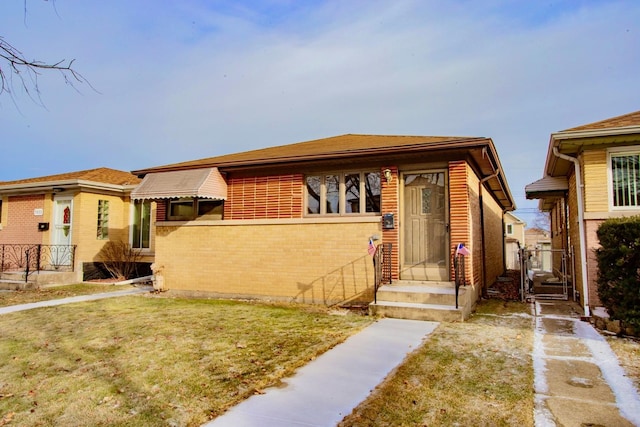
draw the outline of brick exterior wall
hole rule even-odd
[[[76,271],[80,270],[83,262],[101,261],[100,251],[108,241],[120,241],[129,242],[129,231],[130,205],[128,200],[118,196],[82,192],[75,195],[73,202],[72,243],[77,245],[76,254]],[[97,226],[98,204],[99,200],[107,200],[109,204],[108,239],[97,239]]]
[[[580,305],[584,307],[584,297],[586,289],[583,285],[584,284],[581,265],[583,261],[580,246],[579,222],[578,217],[578,207],[576,193],[576,183],[575,174],[572,167],[571,175],[568,180],[569,186],[569,196],[567,201],[569,214],[568,223],[568,232],[570,244],[573,248],[574,256],[575,276],[574,280],[576,289],[580,294]],[[590,294],[589,299],[591,300],[592,296]]]
[[[233,297],[255,297],[327,305],[348,300],[369,292],[373,285],[374,275],[372,259],[367,252],[369,236],[380,233],[380,223],[370,222],[354,223],[315,223],[302,220],[289,223],[262,221],[253,222],[220,221],[216,224],[199,225],[195,221],[188,225],[172,226],[160,225],[157,230],[156,255],[157,273],[164,288],[181,291],[199,291]]]
[[[450,162],[448,170],[449,178],[449,204],[450,226],[450,253],[454,253],[458,243],[464,243],[473,252],[475,245],[471,245],[471,237],[470,216],[471,212],[468,179],[469,170],[465,161],[457,161],[455,162]],[[472,283],[472,264],[469,262],[465,262],[465,276],[468,283]],[[454,278],[454,265],[451,261],[451,277]]]
[[[392,243],[392,249],[391,260],[392,262],[392,280],[397,280],[399,277],[400,263],[399,259],[400,247],[399,210],[399,195],[400,181],[397,167],[393,166],[381,168],[381,214],[386,214],[390,213],[394,215],[395,221],[395,229],[382,229],[382,243]],[[387,182],[384,176],[384,169],[390,169],[392,178],[390,182]]]
[[[503,212],[501,207],[487,190],[483,188],[483,218],[482,231],[484,235],[484,286],[487,287],[491,285],[506,271],[503,238]]]
[[[0,231],[0,244],[36,244],[49,243],[43,240],[43,238],[49,234],[38,231],[38,223],[43,222],[50,222],[50,218],[45,211],[45,194],[39,194],[37,195],[11,196],[4,199],[3,206],[3,225]],[[34,209],[43,209],[43,216],[38,216],[34,215]]]
[[[203,293],[231,297],[257,297],[328,305],[356,298],[367,298],[373,285],[373,263],[367,252],[369,238],[374,235],[382,236],[377,244],[392,243],[392,279],[398,280],[400,267],[400,175],[398,166],[382,166],[381,171],[381,215],[392,213],[395,218],[395,228],[383,230],[379,216],[304,217],[304,174],[298,174],[264,177],[228,177],[228,198],[226,198],[223,221],[192,221],[175,224],[165,221],[166,201],[158,202],[157,215],[156,244],[157,287],[189,293]],[[484,195],[485,222],[481,224],[479,188],[479,180],[466,161],[448,162],[451,254],[455,251],[455,243],[464,242],[473,254],[466,259],[465,270],[467,282],[478,296],[483,279],[482,256],[482,226],[488,227],[487,239],[491,240],[489,259],[496,265],[485,272],[492,278],[503,272],[502,227],[501,209],[487,190]],[[391,179],[388,183],[384,176],[384,169],[391,170]]]

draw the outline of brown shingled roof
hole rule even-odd
[[[564,130],[563,132],[574,131],[594,130],[615,128],[631,126],[640,126],[640,111],[634,112],[619,116],[580,126]]]
[[[142,180],[129,172],[105,168],[92,169],[66,173],[19,180],[0,182],[0,185],[10,185],[49,182],[75,180],[79,180],[118,185],[132,185],[137,184]]]
[[[378,152],[389,150],[407,149],[412,146],[419,146],[432,145],[436,147],[442,144],[449,145],[453,143],[486,138],[445,136],[402,136],[380,135],[348,134],[344,135],[291,144],[201,159],[151,168],[131,172],[137,175],[165,170],[185,169],[215,166],[220,168],[240,165],[263,164],[271,164],[283,162],[317,159],[326,159],[365,154],[374,151]]]

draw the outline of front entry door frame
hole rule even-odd
[[[406,280],[437,281],[450,281],[449,233],[449,201],[448,174],[446,169],[424,169],[426,170],[406,171],[401,173],[400,234],[400,278]]]
[[[55,196],[53,203],[53,229],[51,235],[51,241],[52,245],[51,252],[51,264],[61,266],[70,266],[72,261],[72,251],[69,249],[72,244],[73,222],[73,196]]]

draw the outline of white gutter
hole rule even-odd
[[[571,162],[574,164],[574,168],[576,179],[578,215],[578,221],[581,259],[581,268],[583,284],[584,306],[584,313],[585,317],[590,317],[589,300],[589,292],[587,270],[586,235],[585,236],[584,215],[583,188],[580,165],[578,160],[574,157],[563,154],[559,152],[557,147],[553,145],[553,154],[557,157]]]

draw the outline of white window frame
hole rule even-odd
[[[640,210],[640,196],[637,204],[632,206],[615,206],[614,203],[613,174],[612,165],[612,157],[627,155],[625,156],[634,155],[640,157],[640,146],[632,146],[630,147],[623,147],[611,148],[607,150],[607,179],[608,203],[610,211],[636,211]]]
[[[154,213],[152,201],[144,199],[146,200],[140,200],[140,204],[149,203],[149,234],[148,239],[149,243],[149,247],[134,247],[134,229],[136,210],[136,204],[132,199],[130,205],[130,216],[131,220],[130,223],[129,242],[132,248],[142,250],[140,251],[146,252],[151,250],[151,244],[152,229],[153,217]],[[142,233],[142,221],[139,223],[141,224],[140,229]],[[142,243],[143,239],[140,235],[140,242]],[[140,213],[142,213],[144,209],[140,209]]]
[[[513,225],[512,223],[508,223],[507,225],[506,223],[506,234],[509,235],[513,235]]]

